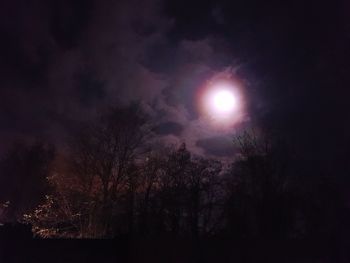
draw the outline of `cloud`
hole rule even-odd
[[[15,10],[16,6],[9,3],[3,10],[1,19],[5,21],[7,39],[1,43],[1,54],[8,59],[1,67],[7,69],[8,74],[1,79],[2,88],[0,92],[1,110],[4,114],[1,121],[4,138],[10,136],[37,137],[58,142],[64,137],[64,131],[75,122],[89,120],[107,105],[123,105],[136,100],[141,100],[153,114],[157,133],[165,143],[186,142],[189,148],[199,154],[204,153],[202,146],[195,142],[211,136],[216,136],[218,132],[210,128],[198,113],[196,102],[196,92],[203,83],[217,73],[232,65],[225,39],[207,34],[192,40],[185,37],[172,38],[171,32],[177,25],[175,19],[164,12],[164,1],[153,0],[141,2],[134,0],[117,2],[90,0],[80,6],[68,1],[44,2],[39,5],[29,4],[28,8],[22,5],[18,5],[19,13]],[[11,10],[16,16],[11,15]]]
[[[235,155],[236,151],[233,144],[232,139],[233,138],[221,136],[215,136],[217,137],[212,137],[198,140],[196,143],[197,146],[202,148],[205,152],[205,154],[207,154],[218,157],[232,157]]]
[[[181,135],[181,131],[182,132],[184,128],[181,124],[174,122],[164,122],[157,126],[156,126],[154,130],[156,134],[161,135],[167,135],[171,134],[177,136]]]

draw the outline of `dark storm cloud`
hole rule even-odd
[[[49,20],[50,30],[51,34],[54,39],[55,43],[59,45],[62,49],[69,49],[76,48],[80,44],[80,40],[84,31],[88,26],[91,19],[93,7],[93,0],[79,1],[70,1],[66,0],[60,1],[54,0],[51,5],[52,13]]]
[[[181,124],[174,122],[164,122],[166,123],[162,123],[155,127],[154,132],[160,135],[168,135],[170,134],[179,136],[183,130],[183,126]]]
[[[4,113],[2,134],[13,136],[37,136],[58,142],[63,131],[74,122],[91,118],[106,105],[124,104],[137,99],[144,101],[156,121],[157,131],[166,143],[171,142],[179,143],[185,141],[190,149],[198,153],[203,150],[196,145],[196,140],[206,136],[215,135],[199,117],[194,101],[197,88],[214,74],[234,64],[234,59],[225,39],[204,34],[200,37],[190,38],[180,34],[175,38],[175,31],[181,34],[181,19],[167,12],[168,6],[163,1],[120,1],[112,3],[108,1],[90,1],[84,2],[58,1],[40,1],[31,3],[7,5],[8,9],[17,14],[13,18],[7,10],[3,12],[5,31],[8,36],[1,51],[9,61],[3,61],[2,67],[10,71],[0,80],[4,83],[1,96],[4,100],[1,107]],[[134,8],[136,2],[139,8]]]
[[[25,137],[37,136],[57,140],[66,127],[77,121],[88,119],[106,105],[124,104],[139,99],[143,101],[161,129],[164,141],[179,143],[185,141],[191,149],[197,152],[224,155],[225,151],[214,148],[220,145],[224,148],[227,142],[209,138],[228,137],[228,131],[223,134],[210,128],[200,116],[194,102],[198,87],[217,73],[233,68],[238,77],[244,80],[250,124],[281,131],[301,146],[318,155],[323,151],[334,154],[349,139],[348,93],[345,88],[350,81],[348,72],[349,20],[345,13],[346,8],[336,3],[330,6],[317,2],[304,3],[300,1],[267,3],[260,1],[154,1],[44,1],[27,1],[9,1],[0,8],[0,22],[2,38],[0,45],[1,88],[0,93],[0,137],[3,144],[18,136]],[[338,138],[337,141],[324,138]],[[212,152],[207,145],[213,146]]]
[[[191,8],[182,9],[183,1],[170,1],[168,5],[168,14],[177,18],[176,25],[168,34],[174,39],[180,39],[184,37],[195,40],[210,36],[215,38],[222,37],[230,44],[230,52],[243,66],[240,71],[241,76],[249,80],[249,87],[246,93],[250,100],[248,111],[254,124],[272,130],[277,130],[293,141],[296,147],[311,158],[324,158],[324,152],[330,150],[329,154],[336,159],[340,155],[345,156],[342,148],[336,141],[349,142],[349,136],[344,134],[344,130],[349,131],[349,118],[347,106],[348,91],[344,88],[349,82],[348,66],[349,54],[347,47],[349,43],[349,20],[343,11],[345,7],[340,1],[331,5],[318,2],[295,1],[291,2],[231,1],[217,1],[202,5],[195,1],[191,1]],[[192,10],[196,10],[199,15],[194,16]],[[214,14],[214,21],[210,14]],[[337,137],[337,140],[330,139]]]
[[[1,65],[0,93],[1,121],[1,139],[7,142],[7,137],[24,136],[36,136],[56,139],[66,124],[72,121],[88,119],[104,104],[126,103],[131,100],[149,99],[155,96],[162,87],[160,78],[139,63],[137,58],[142,57],[148,44],[158,37],[159,29],[155,33],[152,27],[161,20],[160,16],[153,17],[152,13],[157,8],[150,2],[141,9],[134,10],[134,3],[125,1],[111,4],[106,1],[34,1],[26,3],[18,1],[14,1],[5,5],[0,12],[3,40],[0,45]]]
[[[196,142],[197,146],[203,148],[205,152],[205,154],[217,157],[226,157],[231,156],[233,157],[236,152],[236,151],[232,142],[232,138],[220,136],[216,136],[218,137],[213,137],[204,139],[200,139]]]

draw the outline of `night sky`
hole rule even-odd
[[[241,129],[248,128],[267,130],[280,135],[290,142],[306,162],[317,162],[323,168],[335,167],[341,173],[348,171],[347,157],[349,153],[350,120],[348,106],[350,77],[349,58],[350,31],[349,4],[344,1],[330,1],[326,4],[319,1],[169,1],[102,1],[35,0],[2,2],[0,10],[0,75],[0,141],[2,153],[13,141],[20,140],[44,139],[59,146],[67,133],[77,122],[91,119],[105,106],[124,105],[139,100],[157,124],[155,130],[160,141],[178,144],[184,141],[193,152],[211,157],[231,158],[235,151],[231,142],[232,136]],[[231,129],[220,130],[212,128],[201,116],[196,105],[196,95],[203,84],[217,76],[226,74],[242,81],[245,104],[244,117]]]

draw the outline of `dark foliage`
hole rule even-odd
[[[302,161],[284,141],[272,136],[263,136],[249,131],[237,136],[232,140],[238,152],[229,167],[220,161],[192,155],[184,143],[178,147],[152,148],[152,127],[138,106],[134,106],[112,109],[96,121],[87,124],[77,133],[73,135],[66,150],[54,155],[52,148],[42,144],[18,145],[3,159],[1,168],[10,190],[1,192],[3,201],[2,213],[10,218],[24,212],[24,222],[31,225],[34,236],[53,238],[118,238],[127,237],[129,241],[139,239],[146,243],[150,240],[190,240],[194,251],[198,251],[218,238],[227,238],[238,247],[235,258],[239,257],[254,261],[258,256],[290,254],[286,247],[294,248],[301,254],[304,245],[313,243],[311,253],[329,246],[327,257],[336,257],[347,240],[349,211],[339,186],[327,171],[310,173]],[[256,256],[241,254],[249,248],[256,250]],[[9,234],[7,226],[2,228],[2,236]],[[281,254],[272,251],[279,246]],[[9,214],[5,211],[15,204]],[[26,213],[36,205],[36,209]]]
[[[6,210],[0,215],[2,220],[8,221],[19,220],[24,213],[34,208],[43,198],[48,189],[46,178],[49,173],[51,163],[54,158],[54,150],[53,146],[38,142],[32,144],[18,143],[13,146],[5,157],[0,160],[0,185],[2,185],[0,193],[0,198],[1,202],[6,203]]]

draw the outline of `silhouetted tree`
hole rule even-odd
[[[217,214],[217,197],[219,196],[217,192],[219,185],[219,174],[221,170],[221,162],[192,156],[190,152],[186,149],[186,145],[182,144],[178,149],[169,149],[161,154],[153,154],[147,160],[144,167],[142,189],[141,214],[141,220],[142,229],[149,229],[153,225],[153,231],[167,233],[174,235],[186,235],[197,237],[201,234],[207,234],[214,230],[214,218]]]
[[[162,215],[161,211],[162,209],[160,205],[159,194],[161,191],[161,179],[164,174],[164,168],[166,160],[166,157],[168,153],[168,149],[163,148],[156,151],[152,151],[146,156],[145,160],[141,166],[140,172],[139,197],[138,213],[139,231],[140,234],[145,235],[153,234],[156,232],[155,229],[162,229]]]
[[[47,202],[40,207],[32,214],[26,216],[27,221],[34,225],[33,229],[38,235],[42,224],[50,226],[58,236],[83,237],[110,237],[120,230],[115,221],[120,219],[121,208],[126,199],[126,195],[130,195],[130,191],[134,191],[133,179],[134,173],[131,171],[137,158],[141,153],[147,131],[146,119],[137,105],[132,105],[126,108],[116,108],[110,110],[96,121],[89,123],[74,136],[69,144],[69,150],[63,158],[57,159],[56,168],[50,178],[51,183],[55,190],[54,194],[47,198]],[[55,222],[50,222],[53,214],[57,214]]]
[[[186,202],[187,214],[191,235],[197,237],[201,234],[213,234],[217,229],[219,222],[221,195],[221,190],[222,186],[220,182],[220,173],[222,169],[222,165],[218,160],[207,159],[200,157],[192,158],[188,173],[186,177],[186,187],[187,195]]]
[[[3,203],[8,201],[11,204],[8,208],[6,214],[6,218],[3,218],[4,221],[11,221],[21,219],[22,215],[37,205],[44,196],[47,190],[46,178],[49,174],[50,165],[54,157],[54,150],[53,146],[38,142],[34,143],[15,143],[8,153],[4,156],[0,162],[0,183],[1,187],[0,194],[0,199]]]
[[[229,229],[238,236],[244,237],[254,237],[275,238],[281,236],[286,237],[291,226],[289,221],[291,217],[291,207],[292,195],[288,188],[289,178],[287,167],[289,158],[287,149],[269,137],[263,136],[258,137],[256,133],[252,132],[245,132],[241,135],[235,137],[235,144],[239,151],[239,155],[231,167],[227,192],[227,217]]]

